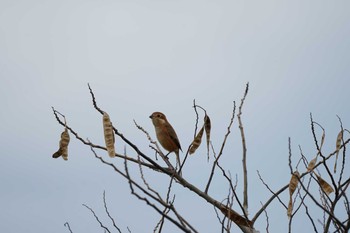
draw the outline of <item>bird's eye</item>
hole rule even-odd
[[[159,118],[161,118],[161,115],[159,114],[156,116]]]

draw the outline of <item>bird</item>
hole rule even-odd
[[[166,150],[170,153],[175,151],[177,162],[180,168],[181,162],[180,164],[179,150],[181,150],[182,151],[180,143],[176,133],[164,114],[160,112],[154,112],[149,116],[152,120],[152,122],[155,128],[156,136],[159,142],[165,150]]]

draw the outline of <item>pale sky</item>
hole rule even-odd
[[[114,125],[129,139],[151,156],[155,153],[149,148],[147,138],[133,125],[133,118],[155,138],[153,126],[148,116],[156,110],[165,113],[177,132],[183,148],[187,148],[193,137],[195,115],[192,106],[193,100],[206,109],[212,120],[212,141],[217,152],[220,148],[230,117],[233,101],[239,102],[248,81],[251,87],[243,110],[243,122],[245,126],[248,154],[250,212],[252,216],[271,195],[256,177],[257,169],[275,191],[288,183],[290,178],[288,166],[288,136],[292,141],[292,153],[297,162],[300,144],[309,160],[316,154],[310,127],[309,113],[326,129],[325,153],[333,152],[337,134],[340,130],[337,115],[341,117],[345,128],[349,128],[350,111],[347,103],[350,98],[349,86],[350,82],[350,3],[346,1],[203,1],[157,1],[81,0],[43,1],[1,0],[0,5],[0,102],[2,108],[0,137],[2,152],[0,158],[0,232],[48,232],[53,233],[70,232],[62,225],[68,221],[74,232],[103,232],[89,211],[83,207],[83,203],[92,207],[105,223],[111,226],[103,210],[102,194],[105,189],[110,211],[124,233],[127,226],[134,232],[151,232],[159,219],[157,213],[131,195],[127,183],[110,169],[96,160],[90,150],[71,136],[68,161],[50,158],[58,148],[59,136],[63,129],[56,121],[52,113],[51,105],[67,116],[68,124],[83,137],[102,145],[103,140],[101,115],[93,109],[87,85],[91,85],[101,108],[108,112]],[[213,208],[206,202],[187,190],[177,185],[174,189],[177,207],[199,232],[219,232],[220,228]],[[242,196],[241,144],[236,118],[223,157],[225,168],[238,177],[238,193]],[[206,147],[202,146],[188,161],[183,172],[185,178],[204,190],[211,166],[206,160]],[[270,232],[286,232],[288,219],[284,208],[277,201],[268,210],[270,221]],[[218,175],[209,193],[219,201],[226,199],[228,186]],[[164,190],[169,179],[148,173],[148,182],[156,188]],[[294,232],[309,232],[311,226],[307,224],[296,224]],[[265,219],[263,215],[254,227],[265,233]],[[116,150],[121,154],[125,144],[117,137]],[[178,232],[171,224],[167,222],[164,232]],[[131,172],[137,177],[139,171],[135,169]],[[99,151],[100,155],[107,157],[107,153]],[[131,148],[126,151],[135,156]],[[114,164],[123,165],[117,159]]]

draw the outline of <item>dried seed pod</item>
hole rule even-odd
[[[110,157],[115,157],[115,149],[114,145],[115,141],[113,129],[113,127],[108,114],[105,111],[103,114],[103,125],[104,133],[105,143],[108,153]]]
[[[293,203],[291,198],[290,198],[288,206],[287,213],[288,218],[290,218],[292,214],[293,208]]]
[[[307,169],[308,172],[312,171],[315,166],[315,165],[317,161],[317,156],[309,162]]]
[[[336,169],[337,165],[338,156],[342,141],[343,135],[343,130],[341,130],[338,134],[336,142],[336,158],[334,168],[334,173],[336,173]]]
[[[292,196],[298,185],[299,181],[300,175],[298,171],[295,171],[292,175],[289,185],[289,188],[290,196]]]
[[[320,185],[321,189],[328,195],[334,191],[332,187],[328,183],[315,173],[316,176]]]
[[[211,125],[211,121],[208,115],[205,115],[204,120],[204,126],[206,134],[206,138],[207,146],[208,154],[209,154],[210,138]]]
[[[242,227],[249,227],[250,232],[252,232],[253,233],[257,231],[252,231],[253,223],[249,220],[228,207],[224,205],[221,205],[219,208],[222,213],[229,219],[231,220],[239,226]]]
[[[320,151],[324,143],[325,137],[325,132],[323,129],[323,133],[321,138],[320,149]]]
[[[292,175],[291,179],[289,183],[289,190],[290,198],[287,212],[287,216],[290,218],[292,213],[293,207],[292,196],[296,189],[298,185],[299,181],[300,175],[298,171],[295,171]]]
[[[65,128],[65,129],[61,134],[61,138],[59,143],[59,147],[58,151],[53,154],[52,156],[53,158],[57,158],[61,156],[64,160],[68,160],[68,146],[70,139],[70,137],[67,128]]]
[[[204,129],[204,126],[203,126],[196,136],[191,144],[191,146],[189,152],[191,154],[193,154],[197,149],[200,146],[201,142]]]

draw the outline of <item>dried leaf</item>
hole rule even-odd
[[[208,115],[205,115],[204,120],[204,124],[206,135],[207,146],[208,154],[209,154],[210,138],[211,125],[211,121]]]
[[[317,176],[319,175],[315,174],[317,178],[321,188],[324,192],[328,195],[334,191],[332,187],[327,182],[320,177],[322,176]]]
[[[287,215],[290,219],[292,212],[293,209],[292,196],[296,189],[298,185],[299,181],[300,175],[298,171],[295,171],[292,175],[292,176],[289,183],[289,189],[290,199],[287,212]]]
[[[201,142],[204,129],[204,126],[203,126],[196,136],[191,144],[190,151],[189,149],[189,154],[193,154],[197,149],[200,146]]]
[[[115,149],[114,145],[115,141],[113,129],[113,127],[108,114],[105,111],[103,114],[103,125],[104,133],[105,143],[108,153],[110,157],[115,157]]]
[[[52,156],[53,158],[57,158],[61,156],[64,160],[68,160],[68,146],[70,139],[70,137],[67,128],[65,128],[65,129],[61,134],[61,138],[59,143],[59,147],[58,151],[53,154]]]
[[[317,161],[317,155],[315,158],[310,161],[308,165],[307,170],[309,172],[313,170]]]
[[[342,141],[343,135],[343,130],[341,130],[338,134],[336,142],[336,158],[334,168],[334,173],[336,173],[336,169],[337,165],[338,156]]]

